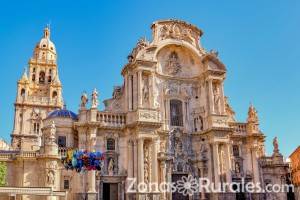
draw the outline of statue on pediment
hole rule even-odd
[[[88,102],[88,97],[85,91],[81,96],[81,102],[80,107],[82,108],[86,108],[86,106]]]
[[[97,88],[95,88],[92,94],[92,108],[97,108],[99,104],[98,101],[98,93],[96,89]]]

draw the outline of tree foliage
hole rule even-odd
[[[0,162],[0,186],[5,186],[6,184],[6,178],[7,168],[6,163],[2,162]]]

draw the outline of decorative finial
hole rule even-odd
[[[50,26],[48,23],[44,30],[44,38],[50,39]]]
[[[21,80],[23,81],[27,81],[28,80],[27,71],[27,67],[24,67],[23,75],[22,76]]]

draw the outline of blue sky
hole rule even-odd
[[[299,144],[299,131],[297,127],[300,123],[299,112],[300,95],[299,91],[300,81],[299,77],[300,69],[299,63],[300,51],[299,47],[300,25],[300,1],[295,0],[285,1],[280,0],[228,1],[191,1],[187,0],[143,1],[45,1],[2,1],[0,8],[0,84],[1,95],[0,102],[0,136],[9,141],[13,123],[14,102],[16,93],[16,82],[21,76],[36,43],[41,38],[43,28],[51,21],[51,38],[55,42],[58,53],[60,77],[63,84],[63,94],[69,110],[77,111],[82,91],[90,92],[96,87],[100,92],[101,101],[111,96],[113,86],[122,84],[121,69],[126,62],[126,57],[134,46],[139,38],[145,36],[150,40],[151,36],[150,24],[155,20],[173,18],[185,20],[197,26],[205,32],[200,41],[207,50],[214,49],[219,51],[219,56],[228,69],[227,78],[225,84],[225,94],[230,97],[230,102],[237,114],[237,119],[241,121],[246,120],[248,107],[251,101],[259,112],[261,128],[266,135],[267,152],[272,153],[272,138],[278,135],[281,152],[287,157]]]

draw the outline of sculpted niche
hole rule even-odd
[[[157,56],[158,64],[158,72],[161,74],[171,76],[186,78],[190,78],[195,77],[200,75],[202,65],[198,56],[190,50],[182,46],[174,45],[168,45],[160,50]]]

